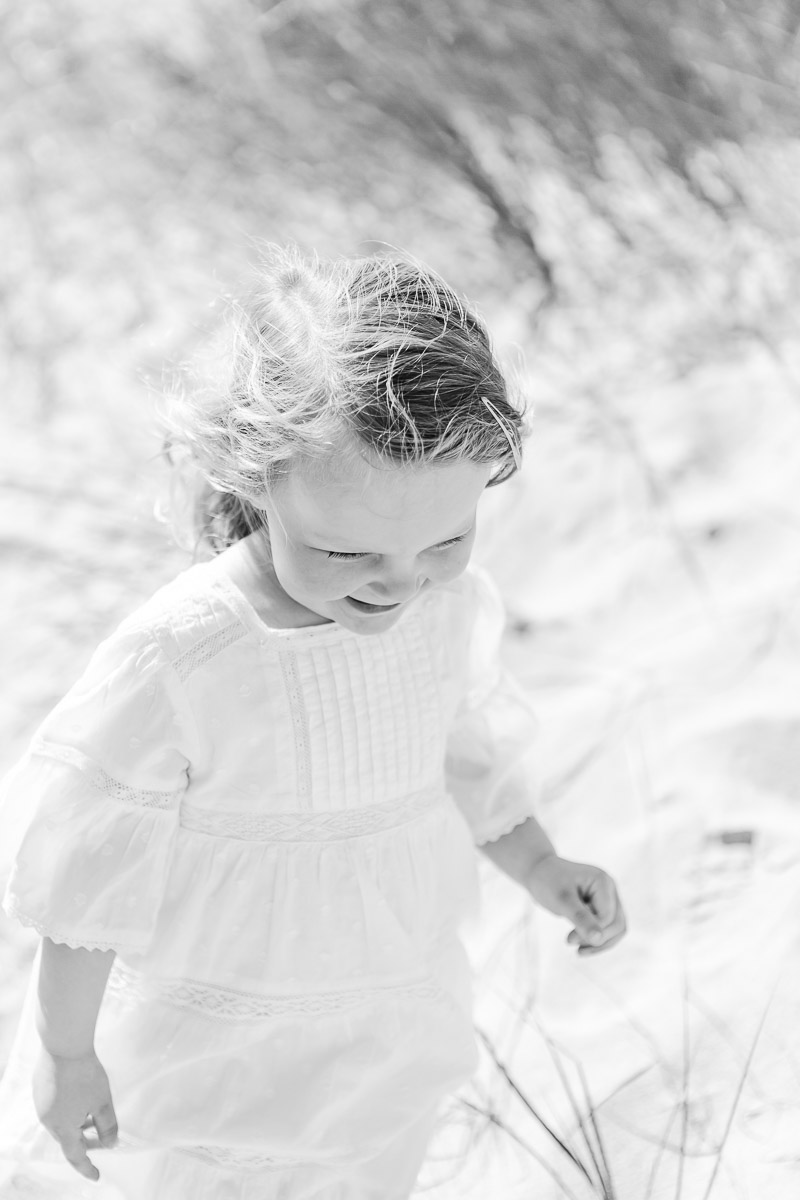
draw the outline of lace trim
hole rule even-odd
[[[474,833],[474,838],[478,846],[494,843],[530,818],[534,816],[533,810],[528,810],[506,815],[504,820],[496,823],[487,830],[479,829]]]
[[[169,1150],[203,1160],[210,1165],[246,1173],[296,1168],[305,1165],[298,1160],[279,1160],[267,1155],[253,1151],[239,1150],[230,1147],[197,1145],[199,1146],[170,1146]],[[144,1148],[152,1149],[152,1142],[141,1138],[121,1130],[117,1141],[120,1148],[140,1149]]]
[[[289,646],[283,646],[279,658],[294,728],[295,738],[297,770],[296,789],[300,806],[307,809],[310,789],[311,761],[307,713],[298,674],[295,652]]]
[[[246,631],[238,621],[229,625],[210,634],[205,638],[191,647],[176,659],[172,665],[181,682],[185,682],[194,671],[245,635]]]
[[[281,813],[213,812],[186,803],[182,806],[180,819],[182,828],[207,835],[256,842],[309,842],[341,840],[375,834],[405,825],[431,812],[445,800],[441,793],[422,793],[399,802],[378,806],[331,812],[285,812]]]
[[[41,741],[32,746],[33,753],[58,760],[77,769],[86,777],[88,783],[104,794],[126,804],[142,807],[158,809],[170,809],[178,804],[183,793],[182,789],[170,792],[136,789],[111,776],[89,757],[74,748]]]
[[[20,910],[12,900],[7,899],[4,906],[6,914],[24,927],[34,929],[41,937],[45,937],[58,944],[62,944],[74,949],[102,950],[100,951],[117,950],[139,953],[144,949],[144,944],[135,946],[131,943],[96,941],[80,936],[74,938],[55,931],[46,924],[30,917]]]
[[[189,979],[148,978],[117,961],[112,969],[105,991],[119,999],[141,1002],[157,1000],[179,1009],[189,1009],[211,1018],[226,1021],[246,1021],[288,1016],[311,1017],[354,1010],[385,996],[411,1000],[431,1001],[441,998],[444,993],[439,985],[431,981],[400,985],[388,985],[357,990],[345,989],[318,992],[266,995],[246,992]]]
[[[252,1152],[240,1151],[227,1147],[195,1146],[193,1147],[178,1147],[179,1152],[202,1160],[210,1165],[243,1173],[255,1173],[295,1168],[304,1165],[298,1161],[278,1160],[265,1155]]]

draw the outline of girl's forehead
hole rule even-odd
[[[412,465],[375,463],[345,455],[340,461],[332,460],[311,466],[299,464],[280,485],[273,497],[277,510],[296,527],[307,527],[314,533],[343,532],[350,539],[394,528],[418,526],[422,529],[445,529],[444,537],[452,536],[452,524],[470,520],[491,474],[491,465],[469,462]]]

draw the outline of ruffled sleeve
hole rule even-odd
[[[463,639],[460,650],[462,695],[448,742],[446,765],[447,786],[469,824],[477,845],[496,840],[534,813],[536,791],[531,760],[537,724],[525,693],[500,662],[500,646],[505,620],[504,607],[495,586],[483,571],[471,571],[465,582],[468,610],[466,623],[454,622],[454,630],[461,626]]]
[[[7,913],[56,941],[89,948],[141,952],[148,947],[164,892],[178,824],[180,800],[188,782],[190,718],[179,682],[151,632],[122,629],[100,646],[81,679],[41,726],[26,756],[7,778],[2,813],[3,840],[14,856],[4,902]]]

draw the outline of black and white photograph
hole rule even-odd
[[[800,12],[798,0],[290,0],[0,0],[2,263],[0,270],[0,653],[0,1200],[797,1200],[800,1182]]]

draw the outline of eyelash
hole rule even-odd
[[[332,559],[336,559],[348,561],[353,561],[370,556],[366,554],[327,551],[327,556]],[[468,536],[464,534],[441,543],[432,549],[438,550],[445,549],[461,542]]]

